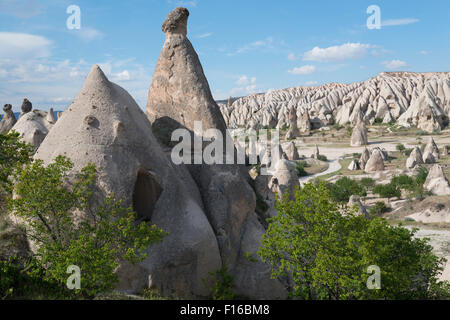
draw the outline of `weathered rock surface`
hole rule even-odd
[[[359,164],[362,169],[364,169],[366,165],[368,160],[369,160],[371,154],[370,153],[366,146],[362,153],[359,162]]]
[[[38,148],[54,125],[54,122],[49,122],[48,119],[49,117],[48,112],[40,110],[35,109],[22,115],[12,129],[21,134],[24,141],[35,146],[35,148]]]
[[[184,8],[177,8],[170,13],[162,26],[162,31],[166,34],[166,39],[157,63],[149,93],[146,112],[153,126],[170,130],[182,127],[194,131],[194,121],[202,121],[203,131],[212,128],[220,130],[225,135],[226,125],[219,108],[213,98],[197,54],[186,36],[189,11]]]
[[[280,199],[288,192],[290,199],[295,199],[294,190],[295,192],[296,187],[300,186],[298,177],[295,169],[295,165],[286,160],[282,160],[278,162],[276,170],[269,183],[269,187],[272,191],[272,192],[277,194]]]
[[[4,133],[8,131],[13,128],[13,127],[17,121],[15,116],[12,110],[12,106],[9,104],[5,104],[4,108],[3,106],[4,115],[0,123],[0,134]]]
[[[450,184],[445,175],[443,169],[439,164],[435,164],[430,170],[428,174],[427,178],[424,184],[425,189],[431,192],[436,195],[442,196],[443,195],[450,195]]]
[[[290,160],[295,161],[300,159],[297,148],[294,142],[295,141],[290,141],[282,146],[283,151],[286,155],[288,160]]]
[[[374,149],[370,157],[365,166],[365,171],[369,173],[380,171],[382,171],[385,169],[382,151],[378,149]]]
[[[286,135],[286,140],[294,139],[297,138],[300,134],[297,124],[297,117],[296,110],[293,108],[295,107],[291,107],[289,114],[289,129]]]
[[[358,121],[358,122],[354,128],[352,133],[350,146],[351,145],[353,147],[367,145],[368,143],[367,134],[367,130],[365,125],[363,121]]]
[[[23,101],[21,108],[21,115],[20,113],[19,118],[25,114],[31,112],[32,108],[32,104],[29,100],[25,98]]]
[[[353,171],[360,170],[360,166],[358,162],[359,161],[353,160],[352,161],[348,167],[349,170]]]
[[[257,255],[260,237],[264,229],[258,220],[255,212],[256,204],[256,196],[248,182],[248,172],[243,173],[241,166],[237,165],[200,164],[198,165],[186,165],[200,192],[207,217],[217,239],[222,264],[226,265],[236,280],[234,286],[237,293],[254,299],[267,298],[276,299],[286,297],[287,293],[279,280],[270,279],[270,266],[259,261],[249,264],[245,254]],[[197,55],[186,35],[189,12],[184,8],[177,8],[169,14],[162,28],[166,38],[153,78],[147,105],[147,114],[153,127],[169,130],[182,127],[195,132],[194,121],[202,121],[203,130],[212,129],[219,130],[225,137],[226,125],[219,108],[212,97],[208,83]]]
[[[349,200],[348,205],[348,207],[353,208],[356,206],[357,210],[356,215],[364,215],[367,219],[369,216],[369,215],[365,207],[362,203],[359,196],[355,195],[352,195]]]
[[[450,114],[450,72],[436,73],[383,72],[378,75],[364,82],[348,84],[340,84],[332,83],[314,87],[296,87],[279,90],[273,90],[263,94],[253,94],[247,97],[239,98],[227,110],[227,123],[230,128],[243,127],[252,119],[263,125],[268,125],[267,120],[269,116],[273,118],[279,127],[288,123],[288,114],[291,107],[295,108],[298,115],[308,114],[314,127],[327,126],[334,122],[343,125],[349,123],[355,125],[360,118],[371,125],[378,117],[383,123],[396,122],[404,127],[417,126],[423,130],[430,132],[441,129],[448,125],[448,121]],[[299,124],[300,132],[303,127]]]
[[[175,166],[163,152],[153,135],[150,123],[135,101],[124,89],[109,81],[98,66],[94,66],[88,76],[83,87],[72,104],[56,124],[38,150],[35,157],[43,160],[48,163],[59,155],[68,156],[74,163],[74,170],[78,171],[91,162],[101,169],[97,183],[96,199],[100,201],[105,194],[113,192],[117,198],[123,199],[126,206],[132,205],[141,219],[150,221],[169,233],[160,244],[150,248],[148,258],[134,267],[123,263],[118,272],[121,282],[118,289],[129,292],[138,292],[145,287],[155,287],[168,296],[193,298],[209,295],[201,279],[209,279],[209,272],[214,272],[223,265],[216,238],[205,213],[200,194],[192,178],[183,166]]]
[[[420,165],[424,163],[423,158],[423,156],[419,147],[415,147],[408,158],[406,162],[406,168],[409,169],[413,169],[416,165]]]

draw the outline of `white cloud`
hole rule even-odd
[[[316,81],[309,81],[305,82],[305,85],[308,86],[314,86],[318,84],[318,82]]]
[[[402,19],[393,19],[383,20],[381,24],[381,27],[393,26],[406,25],[416,23],[420,21],[419,19],[413,18],[404,18]]]
[[[239,48],[233,53],[228,53],[228,56],[232,56],[237,54],[241,54],[249,51],[257,49],[266,48],[270,49],[274,47],[273,44],[274,41],[272,37],[268,37],[264,40],[258,40],[243,46]]]
[[[425,50],[421,50],[419,53],[423,55],[427,55],[431,52]]]
[[[50,49],[52,42],[46,38],[41,36],[34,35],[22,33],[6,32],[0,32],[0,58],[7,59],[28,59],[41,58],[50,56]]]
[[[82,26],[79,30],[73,29],[75,30],[71,30],[68,32],[72,32],[82,40],[88,42],[95,40],[98,40],[103,38],[103,33],[95,28],[85,27]]]
[[[311,50],[304,53],[303,60],[307,61],[326,62],[337,61],[341,61],[349,59],[356,59],[364,57],[367,53],[368,49],[377,47],[369,44],[353,43],[347,43],[339,46],[333,46],[326,48],[315,47]]]
[[[112,77],[111,81],[127,81],[131,79],[130,74],[128,70],[124,70],[124,71],[117,73],[113,74]]]
[[[196,37],[199,38],[200,38],[200,39],[209,37],[213,35],[213,34],[212,32],[208,32],[208,33],[201,34]]]
[[[386,61],[381,63],[383,65],[388,69],[392,70],[396,70],[402,68],[407,67],[407,63],[403,61],[399,60],[394,60],[390,61]]]
[[[294,61],[298,59],[297,58],[295,54],[294,53],[290,53],[288,56],[288,60]]]
[[[232,88],[228,96],[238,96],[251,94],[257,92],[257,81],[256,77],[249,77],[246,75],[242,75],[236,80],[235,84],[239,86],[239,87]]]
[[[289,73],[296,75],[306,75],[314,73],[316,71],[316,67],[312,65],[305,65],[305,66],[293,68],[292,70],[288,70]]]
[[[184,0],[168,0],[168,3],[177,6],[182,6],[184,7],[189,6],[196,7],[197,5],[197,1],[195,0],[188,1]]]

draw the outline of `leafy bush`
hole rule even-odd
[[[405,146],[402,144],[397,144],[396,146],[396,150],[397,150],[402,153],[406,150]]]
[[[329,191],[330,196],[332,200],[339,203],[344,202],[348,202],[350,197],[353,195],[363,196],[367,196],[366,190],[363,186],[356,181],[347,177],[342,177],[334,183],[327,184]]]
[[[373,192],[383,198],[391,198],[395,197],[400,198],[401,196],[401,191],[397,184],[392,183],[384,184],[379,184],[374,187]]]
[[[213,300],[233,300],[236,298],[236,294],[234,293],[233,288],[234,277],[230,274],[226,265],[223,265],[221,269],[220,269],[214,273],[209,273],[209,275],[213,277],[213,288],[207,288],[212,290],[212,296]],[[205,280],[203,279],[205,286],[208,287]]]
[[[382,124],[383,120],[382,118],[376,117],[374,123],[377,124]]]
[[[413,178],[405,174],[401,174],[403,175],[394,176],[391,181],[392,184],[396,185],[401,189],[408,190],[412,190],[414,187],[415,182]]]
[[[308,176],[308,174],[305,170],[305,166],[306,168],[307,166],[306,162],[302,161],[298,161],[296,165],[296,170],[298,177],[303,177]]]
[[[362,216],[356,216],[346,207],[343,211],[338,204],[329,200],[330,196],[325,184],[314,185],[308,182],[302,189],[298,188],[295,193],[295,201],[290,201],[288,194],[275,205],[279,215],[271,219],[267,232],[262,236],[261,245],[258,253],[262,260],[272,266],[272,277],[285,277],[290,273],[294,283],[291,296],[307,300],[317,299],[441,299],[449,297],[448,283],[439,281],[438,277],[443,268],[446,259],[436,257],[427,239],[419,239],[414,237],[415,232],[399,226],[391,226],[382,218],[368,219]],[[367,288],[368,275],[367,270],[370,265],[379,266],[381,274],[381,289],[372,290]]]
[[[75,292],[85,297],[91,297],[114,288],[118,278],[114,271],[121,261],[125,260],[134,263],[141,261],[147,256],[146,250],[148,246],[161,241],[165,233],[161,230],[144,222],[136,224],[136,216],[131,207],[125,208],[121,200],[115,200],[112,194],[107,196],[102,204],[97,207],[92,206],[93,187],[97,177],[97,171],[94,165],[89,165],[73,178],[68,175],[74,165],[67,158],[59,156],[54,162],[45,167],[42,161],[38,160],[26,165],[15,174],[15,190],[17,197],[9,200],[9,208],[26,223],[27,237],[33,240],[37,246],[36,259],[44,267],[43,280],[65,284],[68,277],[67,272],[68,265],[77,265],[81,270],[82,288]],[[77,211],[88,213],[75,217],[73,213]]]
[[[0,186],[1,190],[10,192],[10,190],[6,190],[11,184],[10,180],[8,179],[12,174],[15,168],[24,164],[31,162],[31,158],[34,151],[34,147],[22,141],[20,135],[16,132],[9,132],[5,134],[0,134]]]
[[[317,158],[318,160],[323,161],[328,161],[327,157],[324,155],[319,154]]]
[[[385,203],[381,201],[377,201],[369,210],[369,214],[374,217],[379,216],[388,211],[388,208]]]
[[[367,189],[371,188],[375,186],[375,180],[371,179],[373,178],[367,177],[365,177],[360,180],[360,184]]]

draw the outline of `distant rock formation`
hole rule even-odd
[[[25,114],[31,112],[32,108],[32,104],[26,97],[23,101],[21,108],[21,112],[22,111],[19,117],[19,118],[23,116]]]
[[[419,147],[415,147],[408,158],[406,162],[406,168],[408,169],[412,169],[416,166],[424,163],[423,158],[423,156]]]
[[[379,171],[383,171],[385,169],[383,157],[383,154],[381,150],[375,148],[372,152],[371,156],[370,157],[365,166],[365,172],[370,173]]]
[[[294,142],[295,141],[291,141],[286,144],[283,145],[283,151],[289,161],[290,160],[295,161],[300,159],[297,148]]]
[[[431,192],[436,195],[442,196],[443,195],[450,195],[450,184],[446,177],[442,168],[439,164],[435,164],[430,170],[428,174],[427,178],[424,184],[425,189]]]
[[[348,167],[349,170],[354,171],[360,170],[360,166],[358,162],[354,158]]]
[[[269,187],[272,191],[272,192],[277,194],[280,199],[282,198],[284,194],[288,193],[291,200],[295,199],[294,190],[295,192],[296,187],[300,186],[299,180],[295,169],[295,165],[286,160],[282,159],[277,165],[276,171],[272,177],[269,183]]]
[[[300,134],[299,130],[297,126],[297,117],[296,110],[292,107],[289,113],[289,129],[286,135],[286,140],[294,139],[298,137]]]
[[[313,155],[312,154],[312,158],[313,158],[318,160],[320,155],[320,151],[318,146],[316,143],[315,147],[315,151]]]
[[[353,130],[351,138],[351,143],[349,144],[353,147],[367,145],[368,143],[367,134],[367,130],[365,125],[363,121],[359,120],[361,121],[358,121]]]
[[[36,109],[29,112],[22,114],[17,122],[12,129],[19,133],[23,138],[24,141],[32,145],[37,149],[43,141],[49,132],[54,126],[54,122],[49,122],[48,119],[49,117],[48,112]]]
[[[10,104],[5,104],[3,108],[4,114],[4,115],[0,123],[0,134],[2,134],[8,131],[13,128],[13,127],[17,121],[15,116],[12,110],[12,105]]]
[[[354,208],[356,204],[357,211],[356,212],[357,217],[359,215],[363,215],[364,217],[369,218],[369,215],[365,207],[362,203],[359,196],[355,195],[353,195],[349,198],[348,207],[350,208]]]
[[[360,167],[363,169],[364,169],[369,159],[371,154],[370,153],[366,146],[361,155],[359,162]]]
[[[433,158],[437,160],[438,159],[440,158],[440,154],[439,149],[436,144],[433,138],[431,136],[424,150],[423,157],[424,155],[424,160],[425,162],[425,158],[428,157],[428,154],[432,154]]]
[[[406,127],[414,126],[429,132],[442,129],[448,125],[450,114],[450,72],[435,73],[383,72],[364,82],[345,84],[332,83],[314,87],[296,87],[278,90],[273,90],[263,94],[255,94],[237,99],[227,111],[227,123],[230,128],[244,127],[252,118],[259,123],[268,124],[263,122],[267,114],[271,114],[279,126],[287,123],[290,107],[294,107],[299,115],[308,113],[315,128],[330,125],[334,123],[345,125],[349,123],[355,125],[360,117],[368,124],[372,124],[377,120],[385,123],[396,122],[400,125]]]
[[[306,111],[304,111],[301,116],[298,122],[298,126],[299,130],[302,134],[308,135],[310,134],[311,126],[311,121],[309,115],[310,114]]]

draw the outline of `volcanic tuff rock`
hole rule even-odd
[[[353,171],[360,170],[360,166],[358,162],[359,161],[353,160],[352,161],[348,167],[349,170]]]
[[[300,159],[297,148],[294,142],[295,141],[290,141],[282,146],[282,148],[287,157],[288,160],[292,160],[293,161],[298,160]]]
[[[178,8],[170,12],[161,29],[166,34],[166,39],[157,63],[149,93],[146,112],[153,126],[173,130],[182,126],[194,132],[194,121],[202,121],[204,131],[213,127],[225,134],[226,126],[219,108],[211,95],[209,86],[198,57],[190,41],[186,36],[189,11],[184,8]]]
[[[366,145],[368,144],[367,134],[367,130],[365,125],[363,121],[360,120],[356,125],[353,130],[351,138],[351,142],[350,144],[352,147]]]
[[[15,116],[12,110],[12,106],[9,104],[4,104],[6,105],[2,108],[5,113],[0,123],[0,134],[4,133],[8,131],[14,126],[17,121]]]
[[[246,257],[247,253],[255,256],[259,246],[259,241],[264,229],[258,220],[255,212],[256,204],[256,195],[248,183],[249,177],[240,165],[215,165],[202,164],[186,166],[199,189],[207,216],[216,236],[222,263],[226,265],[235,279],[234,288],[237,293],[254,299],[286,297],[287,293],[279,280],[270,279],[270,266],[259,261],[250,263]],[[226,125],[218,106],[212,97],[208,83],[197,55],[186,35],[189,12],[184,8],[177,8],[169,14],[162,27],[166,39],[154,74],[147,105],[147,114],[152,124],[153,129],[158,128],[171,131],[182,126],[194,132],[194,121],[202,121],[203,130],[215,129],[226,135]]]
[[[415,167],[417,165],[423,164],[423,157],[421,151],[419,147],[415,147],[408,158],[406,162],[406,167],[407,169],[411,169]]]
[[[54,121],[50,122],[48,120],[50,117],[48,112],[35,109],[29,112],[22,114],[17,122],[12,129],[20,133],[24,141],[35,146],[35,148],[38,148],[54,125]]]
[[[440,157],[440,153],[438,148],[433,138],[431,136],[424,150],[424,157],[429,153],[431,153],[433,155],[434,159],[439,159]]]
[[[436,164],[430,169],[427,178],[424,184],[424,188],[436,195],[450,195],[450,184],[445,175],[443,169],[440,165]]]
[[[25,98],[23,101],[21,108],[21,112],[22,111],[19,117],[19,118],[25,114],[31,111],[32,109],[32,104],[29,100]]]
[[[365,171],[369,173],[370,173],[378,171],[382,171],[385,169],[384,164],[383,155],[381,150],[375,148],[372,152],[371,156],[370,157],[365,166]]]
[[[159,289],[162,294],[169,296],[193,298],[210,294],[201,279],[210,279],[209,274],[222,266],[220,255],[216,238],[204,210],[200,193],[190,175],[184,166],[175,166],[164,153],[153,135],[151,126],[147,118],[131,96],[122,88],[108,80],[99,67],[95,65],[87,77],[83,87],[70,107],[64,112],[64,116],[58,120],[36,153],[35,158],[42,159],[47,164],[59,155],[67,156],[74,164],[74,171],[78,171],[91,162],[100,169],[94,201],[99,203],[107,193],[114,193],[117,199],[123,199],[126,206],[132,205],[139,219],[150,221],[169,233],[160,244],[150,247],[148,259],[134,266],[123,263],[118,271],[120,281],[119,290],[134,293],[140,292],[143,288],[154,287]]]
[[[295,196],[294,192],[297,186],[299,186],[299,180],[295,169],[295,165],[284,159],[279,161],[277,165],[276,170],[269,183],[269,187],[272,191],[272,192],[277,194],[280,200],[285,193],[289,193],[290,200],[295,200]]]
[[[294,139],[300,135],[300,133],[297,124],[297,116],[296,111],[292,106],[289,113],[289,129],[286,135],[286,138],[287,140]]]
[[[369,215],[365,207],[362,203],[359,196],[355,195],[352,195],[349,200],[348,205],[350,208],[354,208],[356,206],[357,211],[356,214],[357,215],[363,215],[367,218],[369,218]]]
[[[266,119],[273,118],[271,129],[274,122],[280,127],[284,124],[288,124],[289,109],[294,106],[299,116],[307,112],[315,128],[336,123],[343,125],[349,123],[355,125],[360,117],[367,123],[373,124],[377,118],[384,123],[395,121],[402,126],[408,127],[415,126],[430,132],[444,128],[448,123],[450,115],[450,72],[436,73],[384,72],[366,81],[350,84],[342,84],[332,83],[314,87],[296,87],[279,90],[274,90],[261,94],[255,94],[237,99],[228,109],[221,107],[221,111],[226,113],[225,119],[230,128],[243,127],[252,119],[264,126],[269,124]]]
[[[359,162],[361,168],[364,169],[368,160],[369,160],[371,154],[370,153],[366,146],[361,155]]]

